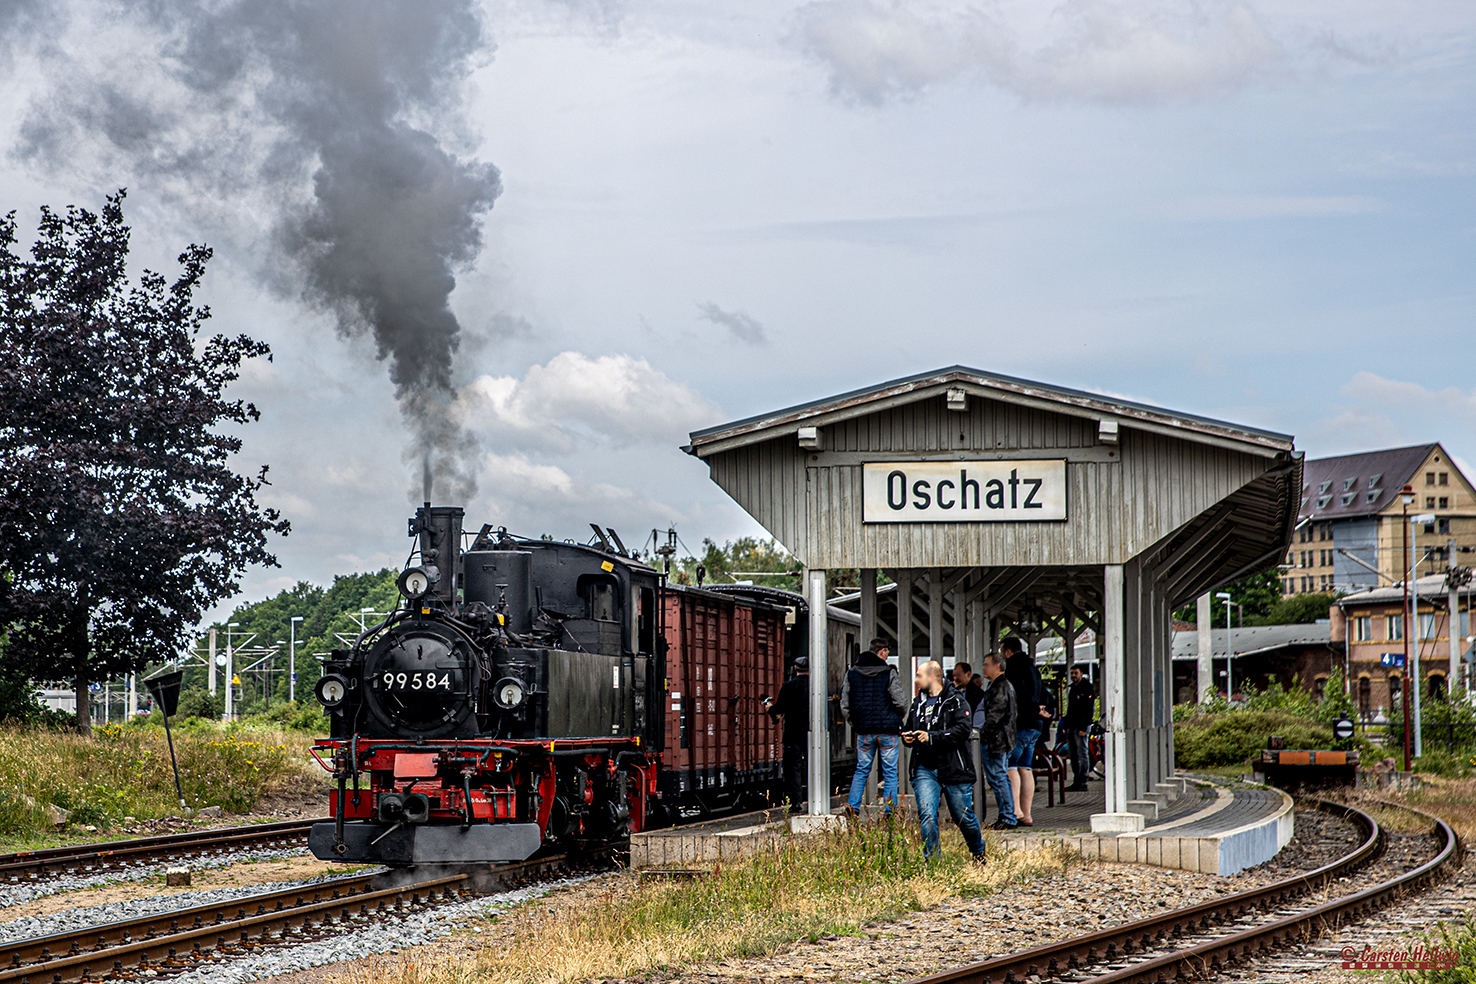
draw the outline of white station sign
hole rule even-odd
[[[863,521],[869,523],[1058,521],[1067,519],[1066,466],[1065,460],[998,460],[992,461],[875,462],[863,464]]]

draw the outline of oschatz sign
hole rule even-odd
[[[863,464],[863,521],[867,523],[1060,521],[1067,519],[1066,462],[1062,460],[875,462]]]

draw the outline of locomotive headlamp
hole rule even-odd
[[[326,674],[319,679],[315,689],[316,697],[323,706],[330,709],[336,708],[343,703],[348,691],[348,683],[345,678],[337,674]]]
[[[428,571],[422,567],[406,569],[399,577],[397,581],[397,588],[402,595],[412,601],[417,600],[428,593],[432,585],[432,579]]]
[[[526,694],[523,684],[518,680],[508,677],[498,681],[494,687],[492,695],[495,703],[504,710],[514,710],[524,702]]]

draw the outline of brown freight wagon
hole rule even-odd
[[[801,595],[776,589],[737,585],[703,588],[669,585],[662,591],[661,632],[664,643],[664,752],[659,784],[662,801],[672,812],[707,812],[767,805],[777,801],[782,780],[781,727],[770,719],[759,699],[776,694],[789,674],[794,658],[805,653],[808,637],[808,607]],[[852,615],[831,610],[828,629],[831,703],[833,708],[843,674],[857,653]],[[835,711],[830,716],[833,786],[848,783],[855,752]]]

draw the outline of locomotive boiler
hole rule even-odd
[[[331,717],[331,736],[316,743],[313,753],[337,781],[329,800],[333,821],[313,827],[309,848],[321,859],[398,865],[523,860],[547,845],[568,848],[608,844],[687,814],[771,803],[778,794],[782,754],[778,727],[761,711],[760,697],[777,693],[789,664],[803,652],[808,614],[800,595],[760,588],[715,591],[667,584],[661,573],[629,554],[613,531],[598,528],[593,544],[519,538],[484,526],[463,551],[462,509],[425,505],[409,523],[419,556],[398,578],[402,606],[327,660],[315,693]]]

